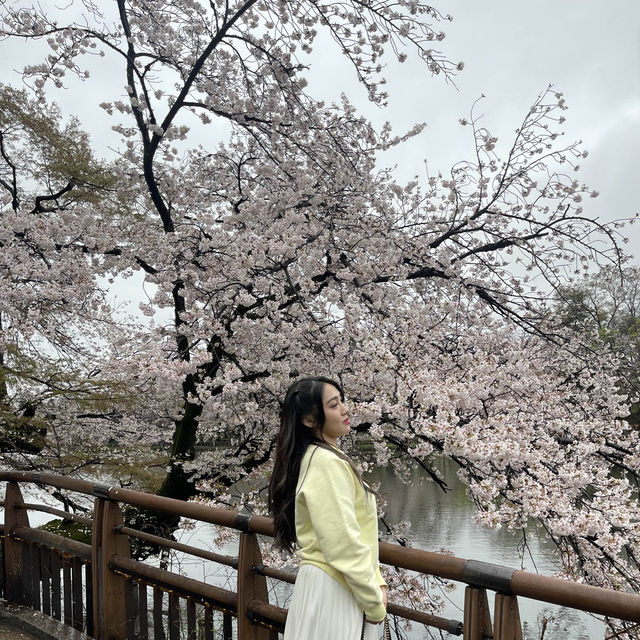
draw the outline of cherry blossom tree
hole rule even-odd
[[[150,385],[118,370],[118,342],[135,336],[135,326],[128,326],[126,332],[116,323],[99,279],[107,275],[109,250],[122,240],[120,234],[113,235],[128,214],[130,201],[117,187],[111,166],[95,158],[87,136],[74,118],[62,125],[59,109],[32,99],[25,91],[0,85],[0,179],[2,211],[0,277],[0,442],[7,464],[60,470],[67,473],[107,458],[121,460],[136,453],[130,442],[135,434],[133,416],[142,412],[138,394]],[[152,411],[145,409],[147,420]],[[131,345],[131,355],[138,349]]]
[[[50,87],[85,77],[87,60],[106,55],[122,69],[121,83],[102,107],[113,115],[119,156],[109,168],[111,199],[86,201],[46,216],[75,239],[71,246],[46,245],[47,260],[58,266],[71,254],[86,278],[144,272],[143,312],[169,311],[171,323],[131,328],[118,322],[103,338],[101,377],[131,383],[149,413],[116,402],[121,420],[150,442],[169,419],[173,434],[169,470],[160,492],[189,499],[196,491],[218,500],[235,480],[251,477],[260,487],[269,469],[279,400],[293,377],[318,371],[342,380],[354,409],[354,447],[359,435],[373,440],[376,455],[361,465],[393,463],[401,474],[415,463],[446,489],[428,461],[436,453],[455,459],[483,524],[522,529],[531,517],[538,520],[558,546],[567,575],[620,588],[638,588],[638,508],[633,483],[638,473],[638,434],[622,425],[626,398],[612,391],[617,361],[604,345],[584,344],[556,322],[547,302],[549,293],[596,262],[617,264],[622,260],[618,231],[589,217],[586,200],[597,195],[574,176],[584,152],[578,144],[562,144],[561,129],[566,107],[562,94],[550,88],[538,96],[502,154],[496,137],[480,125],[476,105],[466,121],[474,154],[446,174],[402,183],[376,165],[379,153],[420,132],[419,125],[397,136],[387,126],[377,131],[344,97],[340,104],[323,104],[306,91],[306,59],[320,33],[329,34],[374,102],[385,104],[383,60],[418,55],[431,73],[449,78],[460,68],[433,48],[444,35],[434,26],[447,17],[417,0],[259,2],[120,0],[105,8],[85,0],[58,11],[11,1],[2,3],[3,37],[43,41],[51,49],[42,63],[24,68],[23,79],[43,101]],[[79,315],[80,292],[68,312],[84,326],[90,320]],[[3,217],[11,214],[11,188],[4,185]],[[215,446],[196,458],[197,441]]]

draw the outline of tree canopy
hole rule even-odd
[[[1,216],[2,273],[0,366],[4,412],[18,416],[27,403],[42,422],[40,447],[69,447],[80,436],[96,461],[106,446],[128,460],[164,438],[172,438],[169,470],[161,492],[187,498],[197,491],[214,498],[240,477],[265,483],[282,392],[297,375],[323,373],[341,379],[353,407],[355,434],[373,440],[375,454],[361,464],[395,464],[400,474],[415,464],[444,486],[428,463],[431,453],[454,459],[483,524],[518,529],[535,517],[559,547],[566,573],[599,584],[638,589],[638,432],[624,426],[627,396],[612,391],[618,364],[610,350],[571,334],[550,311],[548,296],[593,263],[620,264],[619,231],[590,217],[586,201],[596,193],[576,179],[574,170],[584,153],[579,144],[561,144],[565,98],[553,88],[541,93],[519,125],[505,155],[497,155],[496,139],[473,112],[467,122],[474,159],[457,163],[448,174],[402,182],[375,163],[380,152],[421,131],[419,126],[397,137],[387,126],[378,131],[347,101],[327,105],[307,93],[305,57],[320,32],[328,33],[374,101],[384,104],[383,61],[417,54],[432,74],[449,77],[459,68],[435,49],[443,16],[434,8],[416,0],[262,2],[118,1],[106,7],[72,1],[64,10],[7,1],[2,6],[2,37],[44,41],[50,50],[41,63],[24,68],[23,77],[41,103],[7,86],[1,95],[14,105],[2,116]],[[62,128],[47,102],[48,90],[72,73],[82,78],[97,54],[111,60],[95,70],[106,84],[120,68],[112,100],[102,105],[114,118],[116,160],[100,161],[75,120]],[[162,309],[170,322],[131,323],[112,313],[105,301],[105,278],[142,273],[141,308],[150,315]],[[196,457],[197,441],[217,445]],[[30,378],[19,372],[19,356],[34,373]],[[22,463],[41,464],[31,453]],[[100,405],[88,411],[83,397]]]
[[[640,269],[634,265],[618,268],[608,265],[599,271],[557,289],[555,293],[555,306],[563,325],[578,333],[605,342],[616,354],[620,360],[617,381],[618,388],[629,397],[631,404],[630,421],[637,426],[640,416]]]

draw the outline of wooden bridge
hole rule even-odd
[[[6,483],[0,576],[0,593],[7,602],[32,608],[90,637],[102,640],[140,639],[237,640],[276,640],[283,631],[287,610],[269,603],[266,577],[293,584],[295,575],[264,565],[257,535],[273,537],[272,519],[240,513],[46,473],[0,471],[0,480]],[[388,613],[471,640],[522,640],[522,633],[517,596],[582,610],[633,623],[640,623],[640,595],[609,590],[489,564],[380,542],[380,558],[382,563],[466,584],[463,621],[452,620],[390,603]],[[129,528],[124,523],[120,505],[131,505],[234,529],[241,533],[237,557],[222,555]],[[131,558],[130,541],[135,538],[233,568],[237,573],[237,591],[220,588]],[[20,483],[31,483],[84,494],[94,499],[93,519],[42,505],[24,503]],[[39,511],[92,526],[92,545],[85,544],[29,526],[28,511]],[[488,606],[487,590],[495,592],[493,617]],[[632,632],[610,637],[634,637]]]

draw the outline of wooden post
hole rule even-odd
[[[253,599],[269,603],[266,581],[265,577],[256,573],[252,568],[262,564],[262,558],[258,541],[256,534],[250,533],[242,533],[240,537],[237,576],[237,590],[238,596],[237,612],[238,640],[269,640],[273,636],[267,628],[252,624],[248,614],[247,605]]]
[[[115,502],[99,498],[95,501],[92,539],[93,591],[95,636],[97,640],[126,640],[127,621],[125,591],[126,578],[113,573],[109,568],[110,559],[115,555],[130,557],[129,538],[115,532],[113,528],[124,523],[120,506]]]
[[[6,596],[7,601],[19,604],[26,604],[26,597],[24,563],[24,554],[29,552],[25,547],[24,543],[14,538],[14,530],[19,527],[30,527],[28,515],[24,507],[24,501],[18,484],[14,482],[9,482],[6,487],[5,504],[5,552],[4,556],[6,584]],[[25,578],[31,580],[30,575]]]
[[[487,636],[491,636],[492,632],[491,619],[488,604],[487,594],[485,589],[468,586],[465,590],[465,599],[463,629],[463,640],[482,640]]]
[[[495,597],[494,616],[494,640],[522,640],[523,638],[517,598],[516,596],[496,593]]]
[[[93,611],[94,631],[95,638],[99,640],[103,637],[102,635],[104,627],[102,611],[103,592],[102,569],[102,539],[103,517],[103,503],[106,501],[97,497],[94,502],[92,533],[92,562],[91,566],[92,574],[93,601],[92,606]]]

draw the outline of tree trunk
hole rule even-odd
[[[198,422],[203,406],[189,401],[189,395],[195,395],[196,390],[194,376],[190,373],[183,383],[184,413],[182,417],[175,422],[170,461],[170,468],[159,490],[158,495],[184,500],[189,500],[195,493],[195,486],[191,478],[192,474],[184,472],[183,462],[195,460],[195,447]]]

